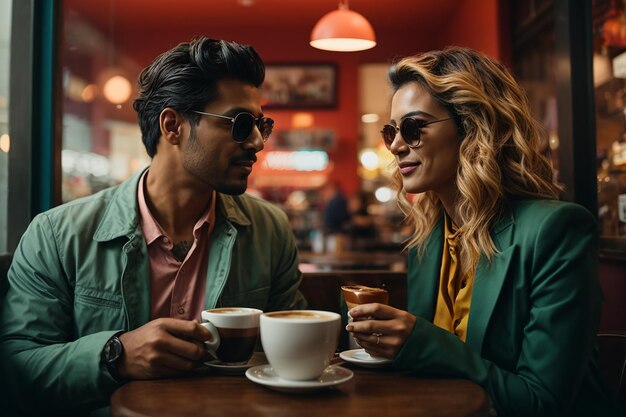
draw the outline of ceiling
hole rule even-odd
[[[86,18],[105,30],[109,30],[112,24],[121,31],[136,32],[145,31],[150,32],[163,31],[172,32],[174,28],[188,26],[204,26],[208,29],[223,29],[248,31],[253,30],[271,30],[275,28],[312,28],[319,18],[329,12],[338,8],[339,0],[177,0],[173,2],[149,0],[102,0],[96,1],[74,0],[66,0],[65,4],[78,11]],[[351,0],[349,7],[365,16],[376,29],[393,28],[400,30],[404,27],[420,25],[429,30],[436,30],[454,11],[460,0]],[[110,20],[109,16],[115,16],[114,22]]]

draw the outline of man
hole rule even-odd
[[[112,391],[126,380],[168,377],[188,372],[208,359],[202,343],[210,338],[209,332],[197,323],[201,310],[218,306],[246,306],[269,310],[303,308],[305,303],[298,289],[301,277],[295,243],[285,214],[262,200],[243,195],[252,167],[270,134],[274,122],[262,114],[259,87],[264,79],[264,65],[252,47],[224,41],[201,38],[180,45],[160,56],[139,75],[140,96],[134,102],[146,150],[153,160],[149,168],[118,186],[37,215],[22,238],[9,273],[10,284],[0,320],[0,366],[5,387],[11,387],[14,402],[27,405],[26,411],[37,415],[82,413],[107,405]]]

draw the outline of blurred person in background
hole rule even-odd
[[[376,229],[373,216],[368,213],[368,195],[364,192],[360,191],[351,195],[348,199],[348,208],[350,215],[350,220],[348,228],[350,240],[350,247],[353,249],[366,249],[370,241],[376,237]]]
[[[321,194],[323,201],[323,220],[324,230],[326,234],[345,233],[350,217],[350,213],[348,209],[348,202],[338,183],[335,181],[330,180],[322,187]]]
[[[541,150],[541,128],[532,117],[526,96],[510,72],[495,60],[469,49],[455,47],[404,58],[391,67],[389,76],[394,92],[391,105],[391,121],[381,131],[386,146],[394,156],[397,165],[393,176],[400,204],[414,232],[408,244],[408,312],[378,304],[365,304],[349,310],[355,321],[346,326],[368,353],[393,359],[395,367],[425,374],[469,379],[483,386],[490,396],[498,416],[616,416],[621,414],[601,380],[595,349],[602,297],[597,272],[597,227],[595,217],[581,206],[557,200],[562,188],[554,182],[551,164]],[[412,204],[406,197],[417,194]]]

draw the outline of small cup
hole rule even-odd
[[[283,379],[297,381],[317,379],[329,365],[338,345],[341,323],[341,316],[335,312],[308,310],[292,310],[268,313],[264,313],[260,318],[261,338],[264,351],[269,363],[278,376]]]
[[[259,337],[259,318],[263,312],[257,309],[242,307],[228,307],[226,308],[219,308],[202,311],[201,315],[202,321],[201,325],[208,329],[212,336],[210,341],[205,342],[207,349],[219,360],[225,364],[233,365],[244,364],[250,360]]]
[[[388,304],[389,300],[389,295],[387,290],[380,288],[376,288],[359,285],[352,285],[348,286],[342,286],[341,288],[343,296],[349,309],[361,304],[372,303]]]
[[[378,303],[387,305],[389,301],[389,294],[387,290],[380,288],[376,288],[359,285],[341,286],[342,294],[349,310],[358,305],[370,303]],[[348,342],[350,348],[352,349],[360,347],[354,338],[350,336]],[[348,314],[348,323],[352,322],[352,317]]]

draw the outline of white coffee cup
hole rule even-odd
[[[329,364],[338,346],[341,324],[341,316],[335,312],[308,310],[291,310],[265,313],[260,318],[261,340],[265,354],[275,373],[281,378],[287,380],[310,380],[318,378]]]
[[[212,334],[212,339],[204,343],[208,350],[218,359],[222,362],[228,364],[239,364],[246,363],[250,358],[254,352],[254,348],[258,340],[259,330],[259,318],[263,311],[258,309],[243,307],[227,307],[207,310],[202,311],[201,315],[202,321],[201,325],[205,327]]]

